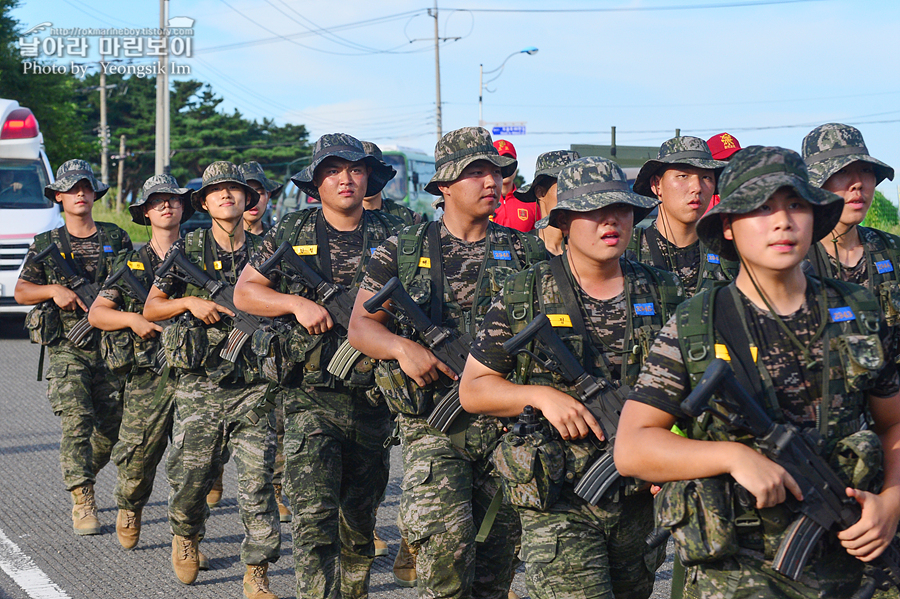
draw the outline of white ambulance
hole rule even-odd
[[[63,220],[59,206],[45,197],[43,193],[44,187],[53,181],[53,173],[44,150],[43,139],[36,119],[30,109],[22,107],[14,100],[0,99],[0,315],[28,312],[32,306],[19,306],[13,298],[15,285],[22,268],[28,248],[36,234],[63,225]]]

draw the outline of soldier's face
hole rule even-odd
[[[626,204],[612,204],[612,205],[586,212],[566,211],[559,224],[563,234],[568,236],[568,247],[574,258],[583,257],[598,263],[605,263],[613,260],[617,261],[624,253],[631,238],[634,222],[634,208]]]
[[[152,194],[147,203],[144,213],[154,228],[169,229],[178,228],[183,212],[183,200],[174,194]]]
[[[241,218],[246,201],[246,192],[241,184],[231,181],[226,181],[208,187],[203,205],[213,219],[227,221],[234,221]]]
[[[75,216],[82,216],[90,214],[95,200],[95,193],[90,183],[87,179],[82,179],[75,184],[68,192],[56,192],[56,199],[61,203],[65,213]]]
[[[781,187],[761,206],[748,214],[723,216],[723,230],[725,239],[733,240],[742,260],[753,272],[768,271],[787,271],[798,266],[806,256],[812,241],[813,223],[813,213],[811,205],[803,199],[790,187]]]
[[[243,217],[246,222],[252,224],[260,220],[264,215],[268,205],[269,195],[263,186],[257,181],[253,180],[249,180],[247,184],[259,194],[259,200],[256,205],[245,212]]]
[[[655,194],[661,201],[660,211],[665,213],[666,217],[676,220],[684,224],[694,224],[703,216],[711,200],[715,190],[715,174],[713,170],[707,169],[702,169],[687,165],[676,165],[667,168],[661,176],[654,176],[651,181],[651,188]]]
[[[873,201],[876,184],[876,176],[873,164],[861,161],[856,161],[845,167],[827,179],[822,188],[841,196],[844,200],[844,207],[839,221],[844,225],[851,226],[861,223],[865,217]]]
[[[363,160],[353,162],[335,157],[328,157],[316,168],[313,180],[314,185],[318,188],[319,194],[323,204],[333,209],[343,211],[354,210],[362,205],[366,190],[371,169]]]
[[[445,210],[458,211],[477,219],[489,217],[494,211],[498,204],[503,181],[500,167],[486,160],[478,160],[468,165],[457,179],[451,183],[438,185],[440,190],[448,201],[445,202]]]

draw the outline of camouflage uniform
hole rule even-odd
[[[748,442],[747,436],[740,438],[715,420],[686,422],[679,405],[697,383],[707,363],[721,353],[707,345],[724,343],[716,329],[710,338],[706,322],[716,322],[714,295],[732,294],[741,326],[757,356],[757,364],[767,410],[779,420],[804,429],[817,428],[824,441],[821,455],[834,461],[839,458],[836,447],[859,431],[867,413],[866,394],[888,398],[900,389],[896,367],[892,361],[878,360],[880,345],[893,343],[891,330],[885,326],[873,296],[855,285],[807,278],[806,299],[798,310],[781,318],[811,356],[804,358],[769,311],[762,310],[731,285],[705,290],[680,306],[677,313],[660,332],[630,398],[677,417],[692,438]],[[738,527],[732,556],[705,559],[688,570],[689,589],[703,597],[726,598],[777,598],[850,597],[859,587],[863,564],[849,555],[831,534],[827,532],[796,583],[772,571],[772,557],[787,524],[794,518],[783,505],[758,511],[739,507],[733,506],[765,523]],[[760,205],[782,186],[790,186],[813,206],[813,240],[817,240],[832,230],[843,208],[839,197],[809,185],[805,166],[797,154],[787,149],[755,147],[742,149],[722,175],[722,201],[699,222],[698,233],[711,249],[729,259],[738,258],[733,242],[724,240],[719,214],[745,214]],[[811,365],[810,358],[821,364],[827,347],[836,347],[835,337],[859,334],[862,320],[877,325],[878,332],[855,350],[864,352],[867,356],[852,355],[870,366],[861,379],[842,368],[838,350],[830,352],[826,366]],[[837,322],[828,317],[830,308],[849,305],[854,306],[854,319]],[[821,335],[817,333],[823,314],[828,320]],[[708,350],[703,357],[698,342]],[[829,395],[823,398],[826,383]],[[858,485],[848,478],[847,485]]]
[[[391,431],[390,414],[382,398],[374,393],[373,363],[362,355],[344,380],[325,369],[346,337],[346,330],[338,325],[323,335],[312,336],[291,317],[293,328],[285,355],[296,365],[281,375],[285,420],[285,490],[294,511],[292,526],[298,597],[338,598],[367,598],[370,572],[375,555],[374,539],[375,511],[386,487],[389,474],[389,453],[384,444]],[[374,211],[364,211],[357,229],[344,232],[331,227],[320,208],[291,213],[264,237],[261,249],[251,258],[251,265],[258,269],[286,240],[297,249],[303,260],[326,280],[342,286],[353,296],[374,248],[402,225],[399,219]],[[318,190],[312,182],[316,167],[330,155],[353,162],[363,160],[374,169],[368,179],[367,196],[379,193],[394,171],[365,153],[360,142],[347,134],[330,134],[318,139],[311,164],[292,179],[302,191],[318,198]],[[281,293],[294,294],[316,301],[316,290],[291,282],[272,272],[267,277]]]
[[[864,251],[862,259],[854,266],[846,267],[825,251],[825,243],[837,244],[837,240],[827,238],[811,246],[808,258],[808,270],[819,276],[837,278],[864,286],[879,298],[889,325],[894,326],[900,323],[900,237],[883,231],[858,225],[857,229]],[[870,156],[862,136],[858,129],[847,125],[827,124],[816,128],[805,137],[803,143],[803,155],[809,169],[811,183],[819,188],[833,175],[845,167],[855,162],[869,163],[875,172],[876,185],[887,179],[893,179],[894,173],[892,168]]]
[[[219,356],[221,346],[231,327],[223,322],[206,326],[191,316],[190,327],[199,328],[209,341],[209,349],[198,368],[181,370],[175,392],[175,412],[172,441],[167,462],[167,475],[172,488],[169,495],[169,518],[172,532],[182,538],[202,534],[209,512],[206,497],[222,468],[226,452],[230,451],[238,470],[238,504],[245,534],[241,550],[241,561],[248,566],[278,561],[280,549],[280,525],[272,482],[276,440],[272,412],[266,413],[254,423],[249,415],[261,402],[264,390],[256,384],[255,360],[248,340],[234,365]],[[244,244],[232,252],[221,250],[209,230],[199,229],[173,244],[169,252],[184,251],[189,259],[219,281],[233,285],[248,259],[251,249],[260,245],[259,238],[248,233]],[[240,182],[247,194],[247,209],[258,201],[258,194],[246,185],[236,166],[226,162],[215,162],[204,171],[202,188],[193,193],[192,202],[195,209],[202,210],[201,201],[208,186],[224,181]],[[154,285],[170,298],[194,295],[208,300],[207,292],[169,277],[156,278]],[[178,337],[167,335],[177,330],[174,324],[167,327],[163,341],[170,364],[178,364],[172,357]]]
[[[382,205],[380,210],[397,217],[402,221],[405,226],[419,224],[428,220],[425,215],[415,212],[406,205],[400,202],[387,198],[382,197]],[[379,161],[385,164],[382,151],[376,144],[366,141],[362,142],[366,154],[375,158]]]
[[[112,458],[118,469],[115,496],[118,508],[133,511],[141,511],[151,495],[158,465],[162,459],[171,433],[174,405],[175,376],[167,376],[163,389],[157,391],[162,377],[155,370],[155,357],[160,347],[158,336],[145,340],[141,339],[129,329],[103,333],[104,356],[111,369],[124,372],[123,414],[118,441],[113,449]],[[145,204],[153,194],[173,194],[183,197],[182,223],[194,213],[187,199],[192,190],[178,187],[175,177],[163,174],[151,177],[144,183],[139,198],[128,207],[135,223],[149,226],[149,221],[144,214]],[[147,291],[153,284],[155,271],[162,261],[148,243],[140,251],[124,252],[118,256],[113,273],[122,268],[129,268]],[[100,295],[125,311],[139,313],[143,311],[143,299],[122,283],[103,290]]]
[[[53,337],[42,341],[49,346],[48,395],[53,412],[61,418],[62,434],[60,445],[60,460],[65,487],[70,491],[85,484],[93,484],[97,474],[109,460],[111,451],[118,437],[122,411],[122,381],[108,370],[100,354],[99,331],[91,331],[82,347],[77,347],[64,336],[86,313],[78,307],[75,311],[62,311],[50,300],[35,307],[25,322],[33,337],[39,324],[38,317],[43,313],[46,320],[61,321],[61,327]],[[29,248],[20,277],[24,281],[40,285],[54,284],[60,281],[50,268],[34,262],[34,256],[54,242],[74,270],[89,281],[99,284],[111,273],[115,253],[123,248],[131,249],[132,245],[127,233],[114,224],[97,222],[97,233],[85,238],[72,237],[65,227],[39,234]],[[71,159],[58,168],[56,182],[44,188],[45,196],[55,202],[55,192],[66,192],[82,179],[90,181],[98,201],[109,188],[95,179],[88,162]]]
[[[500,492],[500,481],[489,459],[504,430],[499,418],[462,414],[447,435],[429,426],[426,418],[435,398],[448,390],[438,383],[421,390],[404,376],[395,362],[380,362],[381,380],[394,375],[412,395],[395,392],[379,383],[398,419],[405,467],[399,516],[408,530],[409,545],[417,555],[416,570],[420,597],[506,597],[515,569],[515,550],[520,534],[520,526],[513,508],[504,501],[485,542],[476,544],[475,536],[496,493]],[[532,236],[490,223],[485,240],[467,242],[455,238],[441,222],[409,227],[387,241],[374,254],[360,288],[377,293],[389,279],[397,275],[408,292],[428,310],[429,268],[422,265],[440,260],[444,273],[441,305],[440,325],[459,334],[473,334],[490,305],[490,300],[506,276],[547,255]],[[488,132],[480,128],[465,128],[446,134],[437,144],[435,153],[437,171],[425,190],[439,196],[438,183],[455,181],[467,164],[484,159],[500,167],[503,176],[515,171],[515,160],[497,155]],[[437,231],[441,248],[431,248],[432,226]],[[398,244],[407,249],[398,252]]]
[[[534,190],[534,186],[539,184],[550,185],[557,181],[558,173],[569,163],[581,157],[577,152],[565,150],[547,152],[539,155],[536,161],[535,174],[531,183],[513,191],[514,196],[522,202],[538,203]],[[549,214],[539,219],[533,227],[537,230],[548,227]],[[537,215],[541,216],[539,208]]]
[[[699,240],[685,247],[678,247],[663,236],[657,228],[658,219],[652,223],[641,223],[637,225],[629,247],[633,259],[650,263],[657,268],[676,273],[684,284],[688,298],[714,282],[731,280],[737,273],[737,263],[724,261]],[[657,159],[647,161],[642,167],[634,183],[634,192],[655,199],[651,184],[653,176],[661,174],[666,166],[683,165],[712,170],[718,175],[727,163],[713,159],[706,142],[699,138],[686,136],[670,139],[661,145]]]
[[[646,485],[630,485],[628,492],[609,493],[594,506],[575,494],[575,483],[600,452],[589,439],[565,442],[545,438],[545,443],[560,449],[541,448],[544,453],[561,451],[565,454],[566,474],[557,478],[562,487],[559,498],[534,502],[509,493],[509,500],[517,506],[522,525],[521,559],[526,563],[529,595],[534,598],[603,597],[646,599],[652,592],[655,573],[664,558],[664,549],[647,550],[644,540],[653,527],[653,501]],[[574,326],[554,329],[582,363],[589,354],[592,375],[616,384],[633,385],[644,356],[630,348],[646,346],[684,297],[683,290],[677,276],[621,258],[626,289],[614,299],[594,300],[574,282],[565,252],[561,257],[537,264],[507,280],[502,293],[496,298],[479,331],[471,355],[483,365],[505,375],[515,372],[515,383],[546,385],[574,394],[574,390],[522,354],[518,360],[505,352],[502,345],[539,313],[569,315],[573,309],[581,312],[589,340]],[[595,157],[573,161],[558,174],[558,204],[548,216],[553,223],[562,211],[585,212],[621,202],[633,206],[636,221],[650,210],[654,202],[629,191],[627,179],[616,163]],[[507,481],[524,480],[515,473],[521,467],[539,477],[529,450],[522,461],[517,458],[523,437],[510,433],[493,457],[495,465]],[[620,188],[594,192],[585,189],[595,183],[612,186],[618,181]],[[573,290],[577,305],[570,306],[561,290],[564,285]],[[555,279],[552,262],[562,267],[566,281]],[[588,346],[600,350],[586,352]]]

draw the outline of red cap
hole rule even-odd
[[[706,141],[711,152],[713,159],[718,160],[726,160],[738,151],[742,149],[737,139],[728,133],[724,132],[713,136]]]
[[[517,154],[515,148],[512,143],[506,140],[499,139],[493,143],[494,147],[498,150],[498,152],[501,156],[505,155],[517,159]]]

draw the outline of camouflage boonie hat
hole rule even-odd
[[[373,170],[369,175],[365,197],[373,196],[380,192],[396,173],[394,169],[375,157],[366,153],[362,142],[348,134],[336,133],[323,135],[315,144],[312,160],[310,164],[291,178],[297,187],[311,197],[321,199],[317,188],[313,183],[316,168],[327,158],[332,156],[346,160],[350,162],[364,161]]]
[[[236,182],[243,187],[247,195],[244,210],[249,210],[258,203],[259,197],[258,193],[247,184],[239,168],[231,162],[223,161],[217,161],[209,165],[205,170],[202,177],[202,185],[200,189],[194,191],[191,196],[194,209],[198,211],[207,212],[201,205],[206,196],[206,191],[209,186],[224,182]]]
[[[95,201],[103,197],[109,189],[109,186],[98,181],[94,175],[90,164],[86,161],[78,159],[75,159],[64,162],[58,169],[56,173],[56,181],[44,187],[44,196],[55,202],[56,198],[55,193],[60,192],[65,193],[72,189],[80,180],[84,179],[88,180],[95,194]]]
[[[648,160],[642,167],[634,182],[633,188],[636,193],[650,197],[656,197],[651,188],[651,178],[667,166],[676,165],[687,165],[704,169],[716,170],[718,175],[728,162],[713,159],[707,143],[698,137],[684,136],[670,139],[663,143],[660,148],[657,159]]]
[[[778,147],[749,146],[737,153],[721,175],[719,184],[721,201],[700,219],[697,226],[698,237],[709,247],[710,251],[732,261],[739,260],[733,241],[724,239],[721,215],[749,213],[763,204],[781,187],[787,186],[792,188],[813,207],[813,244],[829,233],[839,221],[843,206],[843,199],[837,195],[819,188],[811,184],[806,166],[799,154],[791,150]]]
[[[565,166],[558,174],[557,203],[548,216],[549,226],[558,227],[558,219],[562,211],[587,212],[615,204],[627,204],[634,208],[634,223],[639,222],[658,204],[658,200],[648,198],[632,192],[626,176],[617,163],[600,157],[585,157],[574,161]]]
[[[273,200],[279,195],[283,188],[283,184],[277,183],[267,178],[261,165],[255,161],[251,161],[242,164],[238,167],[246,182],[253,180],[258,182],[269,194],[269,199]]]
[[[802,155],[808,167],[811,184],[821,188],[831,176],[854,162],[860,161],[872,164],[876,175],[876,186],[885,179],[894,180],[894,169],[882,162],[870,156],[860,131],[852,126],[834,123],[818,126],[805,136],[802,146]]]
[[[486,160],[501,168],[501,177],[507,177],[514,173],[517,167],[517,161],[509,156],[501,156],[494,146],[490,133],[482,127],[465,127],[445,134],[437,143],[435,147],[435,165],[436,173],[425,187],[425,191],[436,196],[443,196],[438,186],[442,183],[450,183],[459,178],[465,168],[470,164],[479,160]],[[435,204],[441,204],[441,199]]]
[[[521,201],[533,203],[537,201],[534,191],[534,186],[541,183],[545,179],[551,179],[555,180],[563,167],[575,160],[579,159],[580,155],[577,152],[565,150],[558,150],[544,153],[538,156],[535,168],[535,174],[532,182],[513,192],[515,197]]]
[[[141,225],[149,226],[150,222],[144,214],[144,206],[152,194],[173,194],[181,197],[183,211],[180,222],[183,223],[195,212],[190,201],[191,189],[179,187],[175,178],[167,173],[153,176],[146,180],[136,200],[128,208],[134,223]]]

